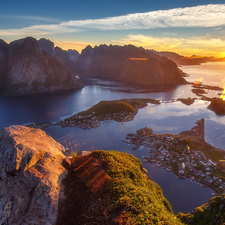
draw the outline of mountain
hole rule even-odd
[[[64,64],[69,67],[70,70],[75,74],[79,74],[79,72],[77,70],[76,62],[79,56],[80,55],[78,51],[70,49],[68,51],[64,50],[57,46],[55,47],[53,42],[47,39],[43,38],[42,38],[38,40],[38,44],[40,45],[41,49],[57,59]]]
[[[148,50],[151,54],[158,55],[160,57],[166,57],[174,61],[178,66],[185,65],[201,65],[199,64],[210,62],[225,61],[225,58],[216,58],[212,56],[213,57],[199,56],[194,56],[194,55],[190,57],[185,57],[176,53],[172,52],[167,52],[163,51],[159,52],[154,50]]]
[[[79,56],[80,55],[78,51],[76,50],[69,49],[68,51],[64,50],[57,46],[55,47],[53,42],[48,39],[42,38],[38,40],[38,43],[42,49],[44,51],[48,53],[56,58],[63,63],[67,65],[69,62],[73,62],[77,61],[77,60]]]
[[[91,46],[87,46],[81,53],[77,61],[77,65],[79,69],[81,69],[82,73],[88,75],[98,75],[108,77],[119,80],[137,82],[135,83],[156,84],[185,84],[186,82],[182,75],[181,71],[179,70],[174,62],[165,57],[160,57],[156,55],[155,57],[146,50],[140,47],[136,47],[132,45],[121,46],[105,45],[100,45],[93,48]]]
[[[82,82],[74,76],[70,69],[54,57],[42,50],[37,41],[37,40],[31,37],[26,38],[14,41],[9,44],[7,44],[2,41],[0,43],[0,74],[1,88],[0,90],[2,94],[24,94],[33,93],[44,92],[67,89],[83,86]]]
[[[4,89],[5,83],[7,79],[6,73],[7,75],[8,61],[8,44],[4,41],[0,39],[0,92]]]

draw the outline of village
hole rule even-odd
[[[149,153],[148,156],[143,156],[143,162],[148,162],[153,163],[153,167],[162,167],[168,172],[172,171],[178,178],[183,179],[189,178],[191,181],[196,182],[200,185],[205,187],[209,187],[216,192],[211,194],[221,193],[225,193],[225,163],[224,156],[216,163],[212,160],[206,157],[204,153],[198,149],[194,149],[189,146],[189,141],[182,135],[162,134],[164,135],[153,134],[153,129],[145,127],[137,130],[135,134],[129,134],[122,140],[126,143],[135,145],[132,149],[144,150]]]
[[[132,121],[137,113],[139,109],[146,107],[148,103],[156,104],[160,104],[160,100],[151,99],[147,99],[137,98],[135,99],[125,99],[100,102],[95,105],[86,111],[80,112],[74,115],[54,123],[49,122],[45,123],[34,123],[26,125],[26,126],[34,128],[44,129],[47,127],[55,125],[60,125],[63,127],[71,127],[78,126],[82,129],[87,129],[96,128],[100,126],[102,121],[106,122],[107,121],[116,121],[121,123],[126,122]],[[120,104],[115,104],[118,103]]]
[[[144,108],[150,103],[155,105],[160,104],[165,101],[147,98],[146,99],[142,98],[136,98],[134,99],[125,99],[108,101],[104,103],[100,102],[95,105],[86,111],[80,112],[64,119],[54,123],[48,122],[27,124],[26,126],[34,128],[38,128],[43,130],[48,127],[55,125],[59,125],[63,127],[73,127],[78,126],[82,129],[87,129],[96,128],[100,126],[102,121],[106,122],[107,121],[116,121],[122,123],[132,121],[137,113],[139,109]],[[171,99],[168,101],[180,101],[184,104],[189,105],[193,103],[195,99],[187,98],[188,99],[181,98],[177,99]],[[120,104],[115,107],[115,103],[118,102],[123,103],[123,105]],[[102,110],[103,107],[108,110]],[[120,106],[124,106],[126,104],[125,108]],[[105,107],[105,103],[108,105]],[[133,107],[132,111],[130,107]]]

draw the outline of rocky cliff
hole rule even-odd
[[[61,180],[66,174],[66,170],[61,165],[62,161],[65,157],[62,152],[63,152],[65,148],[44,133],[44,132],[38,129],[33,129],[21,126],[10,126],[12,127],[2,129],[0,132],[0,224],[8,225],[35,224],[41,224],[52,225],[56,223]]]
[[[131,45],[123,46],[113,46],[101,45],[93,48],[91,46],[87,46],[82,52],[78,59],[77,63],[78,67],[82,70],[84,74],[91,75],[99,75],[109,77],[115,79],[140,83],[153,84],[182,84],[186,83],[185,79],[182,76],[180,71],[174,62],[165,57],[154,56],[147,51],[143,48],[139,48]]]
[[[64,50],[57,46],[55,47],[53,42],[48,39],[42,38],[38,40],[38,43],[42,49],[44,51],[55,57],[59,60],[65,64],[77,61],[77,60],[79,56],[79,52],[75,50],[69,49],[68,51]]]
[[[79,74],[79,72],[77,70],[76,62],[79,56],[80,55],[78,51],[70,49],[68,51],[64,50],[57,46],[55,48],[54,43],[47,39],[43,38],[42,38],[38,40],[38,42],[43,51],[44,51],[56,58],[61,62],[70,68],[71,71],[75,74]]]
[[[0,74],[3,88],[2,87],[1,93],[6,94],[22,94],[44,92],[51,91],[74,88],[83,86],[82,82],[74,76],[70,69],[58,60],[46,52],[42,50],[37,41],[37,40],[31,37],[30,37],[12,42],[8,45],[2,45],[0,42],[0,54],[2,53],[3,60],[0,59],[0,68],[2,68],[2,74]]]

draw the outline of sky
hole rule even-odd
[[[63,49],[75,49],[80,52],[88,45],[94,46],[102,44],[123,45],[131,44],[158,51],[168,51],[175,52],[184,56],[190,56],[194,55],[205,56],[225,57],[225,1],[218,0],[153,0],[109,0],[62,0],[55,1],[49,0],[41,0],[37,1],[31,0],[1,0],[0,15],[0,38],[9,43],[12,41],[26,37],[31,36],[37,39],[44,38],[49,39]]]

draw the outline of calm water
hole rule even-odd
[[[202,118],[206,119],[206,128],[205,132],[207,141],[216,146],[225,149],[225,117],[217,116],[207,108],[208,102],[197,100],[193,105],[187,106],[179,102],[169,102],[158,105],[153,105],[149,104],[146,108],[140,110],[133,121],[124,123],[112,122],[103,122],[99,128],[88,130],[83,130],[77,127],[67,128],[62,128],[58,126],[53,126],[46,129],[45,132],[64,145],[70,142],[74,151],[75,147],[77,151],[97,149],[112,150],[116,150],[132,154],[141,159],[143,155],[148,155],[144,148],[143,150],[132,150],[132,146],[129,146],[122,141],[127,133],[135,132],[139,128],[147,126],[152,128],[155,133],[170,133],[177,134],[182,131],[191,129],[195,125],[195,121]],[[180,97],[196,97],[191,91],[190,85],[179,86],[172,90],[156,93],[131,93],[132,89],[124,84],[111,81],[106,81],[102,82],[96,78],[92,84],[81,89],[59,92],[12,97],[13,96],[0,96],[0,127],[5,127],[14,124],[24,124],[34,122],[45,122],[49,121],[53,122],[89,108],[93,105],[102,100],[111,100],[125,98],[139,98],[172,99]],[[166,197],[171,203],[175,213],[180,211],[185,212],[191,211],[196,207],[206,202],[212,197],[211,190],[188,180],[180,180],[171,172],[169,173],[161,168],[153,168],[151,163],[144,163],[144,167],[148,170],[149,177],[161,186]],[[214,72],[214,68],[210,70],[206,73],[205,68],[208,65],[194,66],[194,71],[192,66],[186,66],[181,68],[191,76],[187,79],[195,80],[198,72],[204,71],[205,75],[209,81],[210,73],[213,77]],[[217,70],[217,82],[214,78],[213,85],[222,86],[220,85],[223,74],[223,70],[221,69],[219,75]],[[213,93],[215,96],[219,93]],[[203,82],[205,84],[212,84]]]

